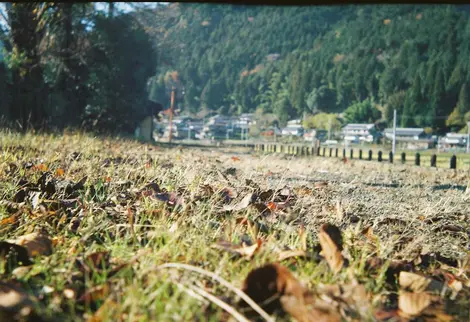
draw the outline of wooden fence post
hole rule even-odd
[[[372,157],[373,153],[372,150],[369,150],[368,153],[368,161],[372,161]]]
[[[329,157],[332,157],[332,154],[333,148],[330,148],[329,151]]]
[[[401,161],[404,165],[406,162],[406,153],[404,152],[402,152],[401,157]]]
[[[361,148],[359,151],[359,159],[362,160],[363,156],[363,152]]]
[[[379,151],[378,154],[378,162],[382,162],[382,151]]]
[[[353,159],[353,149],[351,149],[350,152],[350,159]]]
[[[344,159],[346,156],[346,149],[343,148],[342,154]]]
[[[339,157],[338,156],[339,149],[337,147],[335,150],[335,157]]]
[[[320,145],[317,149],[317,156],[320,156],[321,149]]]
[[[433,167],[437,167],[437,158],[436,154],[434,154],[431,156],[431,160],[430,164],[431,162],[430,166]]]
[[[455,154],[451,157],[450,162],[450,169],[456,169],[457,167],[456,168],[457,162],[457,158]]]
[[[418,153],[416,153],[415,158],[415,164],[416,166],[420,166],[420,154]]]
[[[392,151],[390,151],[389,154],[389,163],[393,163],[394,159],[393,161],[394,156]]]

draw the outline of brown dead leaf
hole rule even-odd
[[[340,231],[335,225],[325,224],[321,226],[319,234],[319,241],[322,248],[322,252],[321,254],[326,260],[330,268],[333,272],[338,273],[342,269],[345,264],[345,261],[342,254],[342,236]]]
[[[60,168],[59,167],[56,171],[56,176],[64,176],[65,172],[64,169]]]
[[[266,205],[267,208],[272,211],[277,211],[285,209],[289,206],[289,202],[275,202],[269,201],[271,202],[267,202]]]
[[[244,282],[242,290],[269,314],[276,312],[282,314],[286,312],[281,303],[280,298],[285,295],[294,297],[304,305],[306,299],[309,301],[309,293],[292,274],[289,269],[279,264],[275,263],[273,264],[269,264],[253,270],[249,273]],[[243,307],[248,306],[242,299],[239,304]]]
[[[15,215],[10,216],[1,220],[0,221],[0,226],[11,224],[16,224],[14,223],[18,222],[18,215],[15,214]]]
[[[359,284],[354,278],[351,283],[345,284],[341,284],[319,285],[317,289],[320,295],[320,298],[324,299],[326,302],[332,304],[342,307],[343,314],[361,316],[365,318],[370,311],[371,307],[370,295],[363,284]]]
[[[248,259],[251,259],[254,255],[260,248],[262,244],[262,242],[259,238],[253,245],[249,246],[247,246],[244,242],[240,245],[235,245],[229,242],[225,241],[220,241],[213,245],[212,244],[212,248],[214,248],[240,255]]]
[[[285,311],[289,313],[296,321],[301,322],[308,322],[312,321],[319,322],[341,322],[341,315],[335,311],[327,308],[319,308],[314,306],[310,306],[305,305],[304,301],[299,300],[298,298],[292,295],[285,295],[280,298],[280,301]]]
[[[398,306],[400,310],[400,315],[406,317],[412,317],[419,316],[433,301],[433,296],[425,292],[417,293],[410,292],[402,290],[399,290]]]
[[[430,292],[434,291],[439,292],[443,289],[444,285],[440,282],[425,276],[410,272],[401,271],[399,275],[399,284],[401,288],[407,290],[418,293],[426,291],[430,291]]]
[[[372,226],[366,226],[361,232],[361,234],[365,236],[368,240],[374,243],[376,243],[378,239],[378,237],[373,233],[373,229]]]
[[[310,196],[312,193],[312,189],[309,188],[304,186],[300,186],[302,187],[298,187],[294,188],[294,191],[297,196]]]
[[[248,193],[238,204],[230,205],[225,205],[223,209],[226,211],[239,211],[245,209],[252,203],[253,195],[252,193]]]
[[[40,256],[42,255],[47,256],[52,254],[52,248],[53,250],[52,242],[49,237],[43,234],[34,232],[34,233],[28,234],[20,237],[13,241],[16,244],[22,246],[26,248],[30,257]]]
[[[240,161],[240,158],[236,156],[232,156],[231,159],[234,161]]]
[[[269,314],[278,313],[281,317],[287,313],[297,321],[302,322],[312,321],[329,322],[341,321],[341,316],[329,306],[323,305],[313,297],[313,294],[299,282],[287,268],[279,264],[276,263],[263,266],[250,272],[244,282],[243,291],[265,310]],[[246,306],[245,302],[241,301],[240,306]],[[249,310],[248,315],[253,313]]]
[[[82,259],[77,259],[75,263],[79,270],[84,273],[90,273],[94,271],[98,271],[99,272],[110,268],[110,253],[107,251],[99,251],[101,252],[96,252],[89,255]]]
[[[90,303],[98,301],[103,300],[108,296],[110,289],[110,288],[107,282],[106,284],[94,287],[87,290],[77,301],[82,303],[84,302],[88,304],[86,305],[90,305]]]
[[[91,317],[87,319],[87,322],[101,322],[111,318],[114,321],[119,321],[119,316],[118,311],[119,307],[118,303],[117,303],[109,297]]]

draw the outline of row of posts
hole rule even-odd
[[[256,151],[291,154],[296,155],[309,156],[307,155],[327,156],[326,147],[317,147],[316,150],[312,147],[307,147],[273,144],[256,144],[255,149]],[[373,152],[370,149],[366,159],[363,158],[363,152],[360,148],[358,159],[372,161]],[[338,157],[339,148],[329,148],[328,157]],[[432,153],[430,161],[430,167],[437,167],[437,155]],[[456,169],[457,161],[456,155],[453,155],[450,159],[450,169]],[[415,153],[415,166],[421,166],[421,158],[420,153]],[[382,151],[378,151],[377,162],[383,162],[383,155]],[[389,152],[388,160],[389,164],[394,162],[394,156],[392,152]],[[401,152],[401,163],[406,163],[406,152]],[[350,148],[349,159],[354,159],[354,150]],[[342,157],[346,159],[346,149],[342,148]]]

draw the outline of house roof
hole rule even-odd
[[[422,134],[424,131],[424,129],[422,128],[396,128],[396,135],[399,136],[414,136]],[[384,132],[387,134],[393,134],[393,128],[386,128]]]
[[[448,138],[467,138],[468,134],[456,133],[447,133],[446,136]]]
[[[375,124],[358,124],[350,123],[343,127],[343,130],[367,130],[371,129],[375,127]]]

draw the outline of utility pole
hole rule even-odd
[[[332,119],[330,116],[328,126],[328,140],[332,139],[331,138],[331,129],[332,123]]]
[[[190,121],[188,125],[187,124],[188,132],[188,143],[191,139],[191,126]]]
[[[470,147],[470,122],[467,122],[467,138],[466,153],[469,153]]]
[[[396,109],[394,109],[393,127],[393,134],[392,151],[393,155],[395,155],[396,149],[396,117],[397,119],[396,113]]]
[[[172,139],[172,131],[173,113],[174,108],[175,92],[176,91],[175,87],[172,87],[171,98],[170,114],[169,119],[169,143],[171,143]]]

